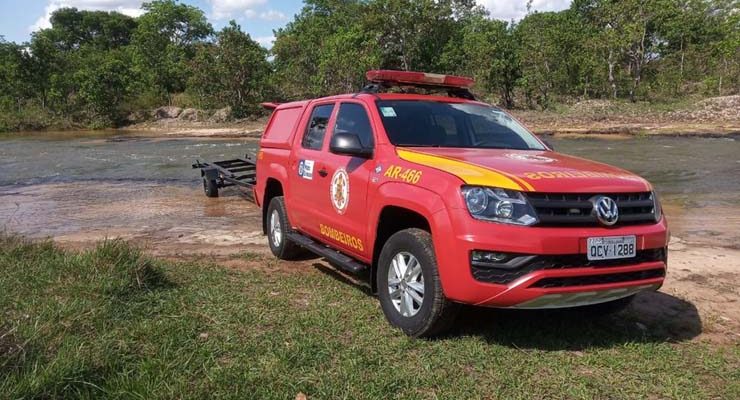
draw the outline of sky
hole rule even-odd
[[[181,0],[181,2],[196,6],[204,11],[207,17],[216,29],[220,29],[232,19],[236,20],[256,41],[269,48],[273,39],[273,30],[283,26],[299,12],[302,6],[302,0]],[[79,9],[92,10],[118,11],[128,15],[136,16],[141,14],[141,0],[0,0],[0,33],[7,41],[22,42],[29,40],[31,32],[49,26],[49,17],[54,10],[65,7],[75,7]],[[526,13],[527,0],[476,0],[488,9],[493,18],[508,20],[520,20]],[[570,0],[532,0],[532,8],[541,11],[557,11],[568,7]]]

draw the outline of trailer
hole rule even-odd
[[[200,169],[203,182],[203,188],[207,197],[218,197],[218,191],[222,188],[234,186],[239,186],[249,189],[248,193],[252,195],[252,190],[256,182],[256,153],[248,153],[242,158],[238,158],[208,163],[197,160],[192,166],[193,169]]]

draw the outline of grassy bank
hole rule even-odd
[[[643,330],[625,317],[591,322],[573,314],[509,313],[467,309],[456,331],[447,337],[429,341],[408,339],[387,325],[374,298],[330,272],[304,262],[276,268],[275,261],[248,254],[249,262],[262,262],[266,267],[239,271],[206,263],[168,262],[148,259],[122,241],[102,242],[94,251],[79,253],[59,250],[49,243],[29,243],[20,239],[3,237],[0,246],[0,398],[98,397],[115,398],[264,398],[287,399],[304,392],[311,398],[638,398],[740,398],[740,349],[736,346],[696,343]]]

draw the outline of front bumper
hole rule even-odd
[[[557,259],[558,254],[571,259],[578,259],[578,255],[585,257],[587,247],[586,242],[588,237],[636,235],[638,255],[666,249],[669,233],[664,219],[655,224],[626,226],[614,228],[590,227],[520,227],[474,220],[468,216],[466,210],[454,210],[448,221],[434,221],[440,226],[447,226],[451,231],[433,236],[443,290],[449,299],[463,303],[495,307],[536,308],[549,308],[568,307],[605,302],[628,296],[643,290],[656,290],[663,284],[666,268],[665,258],[636,258],[598,265],[578,264],[555,268],[533,268],[500,283],[487,282],[474,274],[470,262],[470,253],[474,250],[480,250],[539,255],[544,259]],[[440,213],[434,218],[448,218]]]

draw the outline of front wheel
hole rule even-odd
[[[407,335],[415,337],[427,337],[441,334],[451,326],[459,309],[459,305],[446,299],[442,290],[431,235],[424,230],[413,228],[400,231],[391,236],[383,247],[379,259],[376,274],[380,303],[386,317],[391,324],[403,330]]]

